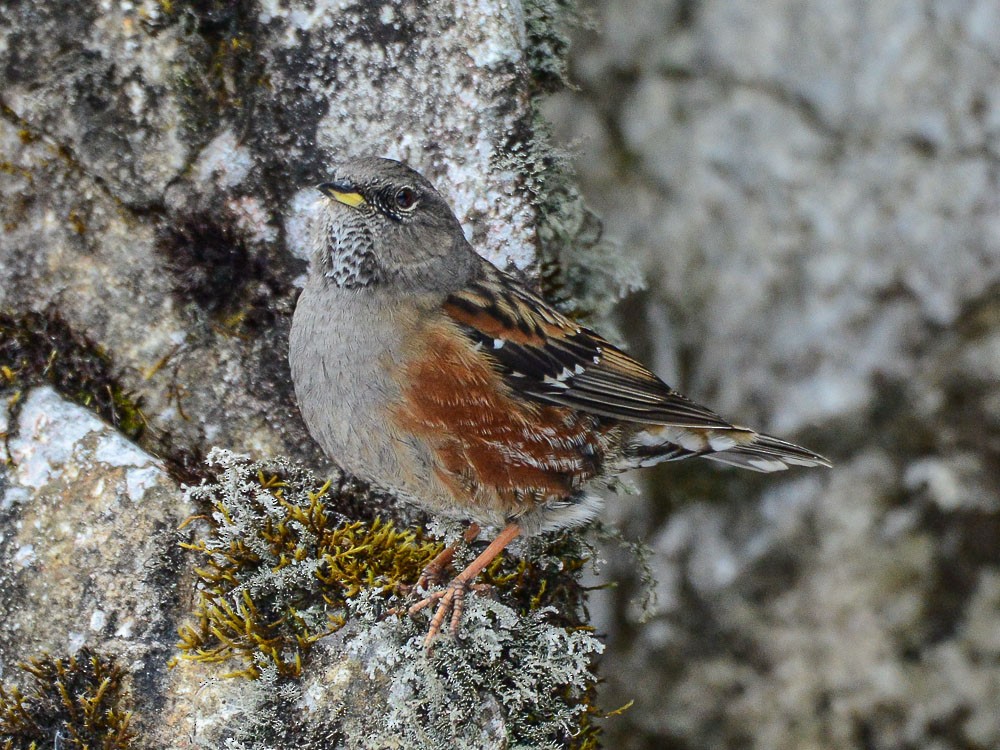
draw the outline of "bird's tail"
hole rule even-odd
[[[792,466],[800,466],[813,467],[817,466],[832,467],[831,462],[822,456],[803,447],[769,435],[756,433],[753,441],[745,445],[739,445],[726,450],[704,454],[706,458],[730,465],[762,472],[770,472],[784,470]]]
[[[772,472],[786,469],[792,466],[831,466],[829,460],[814,452],[790,442],[745,428],[733,426],[727,428],[713,427],[696,428],[667,425],[646,426],[636,435],[633,450],[635,466],[648,466],[661,462],[700,456],[729,465],[761,472]]]

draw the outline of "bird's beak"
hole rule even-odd
[[[339,202],[354,208],[356,208],[365,203],[364,197],[359,193],[355,187],[345,182],[331,182],[318,185],[317,189],[325,195]]]

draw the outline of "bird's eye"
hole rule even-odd
[[[414,207],[417,201],[417,196],[414,190],[408,187],[404,187],[397,191],[394,198],[396,206],[401,210],[408,211]]]

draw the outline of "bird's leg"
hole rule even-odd
[[[511,523],[503,529],[481,554],[450,582],[445,590],[434,593],[409,608],[410,616],[437,601],[438,606],[432,619],[423,645],[428,649],[439,632],[450,612],[451,616],[449,629],[452,635],[456,635],[462,612],[464,595],[478,575],[502,552],[505,547],[521,533],[521,527],[515,523]]]
[[[451,563],[458,548],[462,542],[457,542],[446,547],[425,566],[415,587],[425,589],[430,585],[440,582],[443,574]],[[462,539],[465,544],[470,544],[478,538],[481,530],[477,523],[472,522],[464,533]]]

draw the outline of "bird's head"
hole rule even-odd
[[[326,199],[321,202],[313,268],[339,287],[362,288],[391,283],[419,286],[424,280],[441,278],[440,268],[468,253],[460,224],[445,200],[422,175],[400,162],[388,159],[371,157],[353,160],[335,168],[332,178],[317,187]]]

